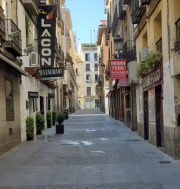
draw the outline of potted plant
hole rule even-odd
[[[51,128],[51,112],[49,111],[46,112],[47,124],[47,128]]]
[[[55,125],[56,117],[56,112],[54,111],[52,111],[52,113],[53,125]]]
[[[43,130],[45,126],[45,122],[44,115],[40,114],[40,112],[36,114],[36,129],[37,135],[42,134],[42,130]]]
[[[57,116],[57,120],[58,124],[56,124],[56,134],[63,134],[64,132],[64,123],[63,125],[64,120],[64,116],[60,113],[58,113]]]
[[[30,116],[28,116],[25,121],[26,121],[26,130],[27,140],[33,140],[34,138],[34,118]]]

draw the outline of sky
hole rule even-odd
[[[81,39],[81,43],[91,43],[90,30],[92,31],[92,43],[94,43],[94,29],[95,31],[95,44],[97,40],[97,35],[98,25],[100,24],[100,20],[106,19],[106,15],[104,13],[104,0],[65,0],[65,5],[70,11],[71,18],[73,29],[77,34],[77,42],[79,38]]]

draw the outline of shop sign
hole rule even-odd
[[[38,97],[38,92],[28,92],[28,98],[38,98],[39,96]]]
[[[66,99],[69,99],[69,95],[66,95]]]
[[[154,72],[142,79],[142,88],[144,89],[156,83],[161,81],[162,79],[162,75],[160,67],[159,69],[158,69]]]
[[[52,93],[48,93],[48,98],[54,98],[54,94]]]
[[[125,79],[126,77],[126,60],[122,59],[118,60],[114,59],[115,60],[110,60],[110,79]]]
[[[42,78],[51,77],[63,77],[63,69],[65,68],[62,67],[58,67],[60,68],[55,68],[43,69],[39,69],[38,71],[40,74],[41,76],[42,74]]]
[[[117,89],[119,89],[121,87],[125,87],[129,86],[127,79],[128,78],[124,79],[120,79],[118,85],[117,84]]]
[[[58,5],[40,5],[42,6],[38,6],[39,12],[39,14],[37,18],[38,39],[38,50],[40,57],[40,67],[43,68],[47,68],[54,67],[54,60],[55,48],[56,24],[57,6]]]

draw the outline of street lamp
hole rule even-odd
[[[123,39],[119,36],[121,35],[117,35],[117,36],[114,40],[115,43],[116,53],[118,57],[119,58],[120,58],[122,51],[122,45]]]
[[[104,73],[105,68],[105,64],[103,63],[101,64],[102,72]]]

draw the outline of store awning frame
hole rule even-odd
[[[23,70],[21,69],[23,68],[21,68],[14,63],[10,60],[1,54],[0,55],[0,59],[7,63],[8,64],[13,68],[15,69],[21,74],[27,77],[29,77],[29,74],[27,73]]]

